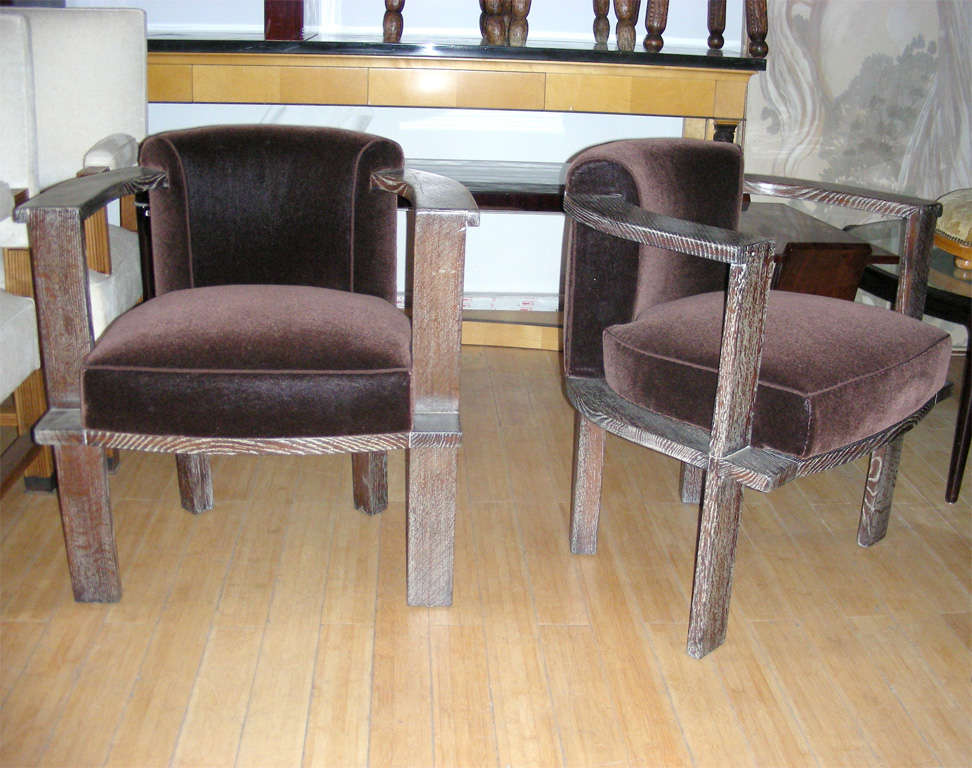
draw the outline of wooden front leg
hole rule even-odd
[[[117,602],[121,596],[121,586],[109,499],[107,474],[103,449],[85,446],[62,445],[55,448],[58,483],[58,495],[68,563],[75,600],[82,602]]]
[[[729,478],[721,477],[715,469],[715,462],[710,462],[705,484],[699,532],[687,644],[687,653],[694,658],[701,658],[724,642],[726,634],[736,546],[743,493],[741,485]]]
[[[387,452],[382,452],[352,453],[352,467],[353,495],[355,508],[369,515],[378,514],[387,508]]]
[[[458,453],[455,447],[422,447],[409,449],[407,455],[407,520],[406,524],[407,588],[407,603],[413,606],[447,606],[452,604],[454,547]]]
[[[605,438],[604,430],[579,414],[575,413],[574,449],[570,538],[570,551],[575,554],[595,554],[597,547],[597,531],[601,499]]]

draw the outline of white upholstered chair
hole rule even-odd
[[[9,217],[13,194],[28,196],[75,175],[135,165],[138,143],[144,136],[146,125],[146,51],[144,11],[130,9],[53,8],[0,8],[0,159],[0,247],[3,251],[0,287],[4,292],[0,336],[3,340],[1,400],[8,398],[7,381],[23,368],[6,359],[13,354],[22,360],[36,360],[36,330],[23,336],[19,321],[8,328],[7,308],[21,319],[28,306],[32,292],[26,228]],[[88,232],[89,278],[92,326],[96,337],[117,316],[134,305],[142,296],[139,248],[133,217],[126,206],[121,215],[122,226],[108,226],[105,219],[93,221]],[[19,433],[31,427],[18,400],[28,399],[15,382],[13,389]],[[49,462],[46,468],[36,463],[27,468],[28,485],[38,477],[37,488],[53,475]],[[5,472],[13,466],[5,457]]]

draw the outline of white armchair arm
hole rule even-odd
[[[85,153],[83,163],[83,168],[97,167],[115,170],[121,168],[132,167],[137,164],[138,142],[132,136],[122,133],[115,133],[100,140]]]

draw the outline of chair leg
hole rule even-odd
[[[680,467],[680,497],[682,502],[687,504],[690,503],[697,504],[701,501],[705,475],[705,471],[701,468],[683,462]]]
[[[570,539],[570,549],[573,554],[595,554],[597,547],[597,532],[601,497],[605,439],[605,431],[575,411],[574,447]]]
[[[900,437],[872,452],[870,460],[861,511],[857,540],[860,546],[868,547],[883,539],[887,532],[895,483],[902,450],[902,438]]]
[[[194,514],[198,514],[212,509],[214,505],[210,459],[207,454],[176,454],[176,461],[181,504],[184,509]]]
[[[370,515],[382,512],[387,506],[387,452],[382,452],[352,453],[352,471],[354,504],[356,509]]]
[[[965,354],[965,361],[959,405],[952,451],[946,485],[946,501],[951,504],[957,502],[972,440],[972,391],[972,330],[967,329],[970,334],[970,341]]]
[[[687,645],[688,655],[701,658],[724,642],[727,626],[734,562],[742,499],[742,486],[730,478],[722,477],[711,466],[706,475],[699,530]]]
[[[406,524],[407,590],[407,603],[414,606],[449,606],[452,602],[454,544],[458,452],[454,447],[415,447],[407,451],[407,520]]]
[[[86,446],[65,446],[55,448],[59,502],[68,563],[75,600],[81,602],[117,602],[122,595],[108,491],[108,483],[105,458],[103,449]]]

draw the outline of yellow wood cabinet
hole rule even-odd
[[[739,123],[744,117],[747,82],[755,71],[715,68],[524,60],[309,54],[150,52],[148,56],[148,99],[153,102],[320,104],[473,108],[657,115],[712,119],[720,122]]]

